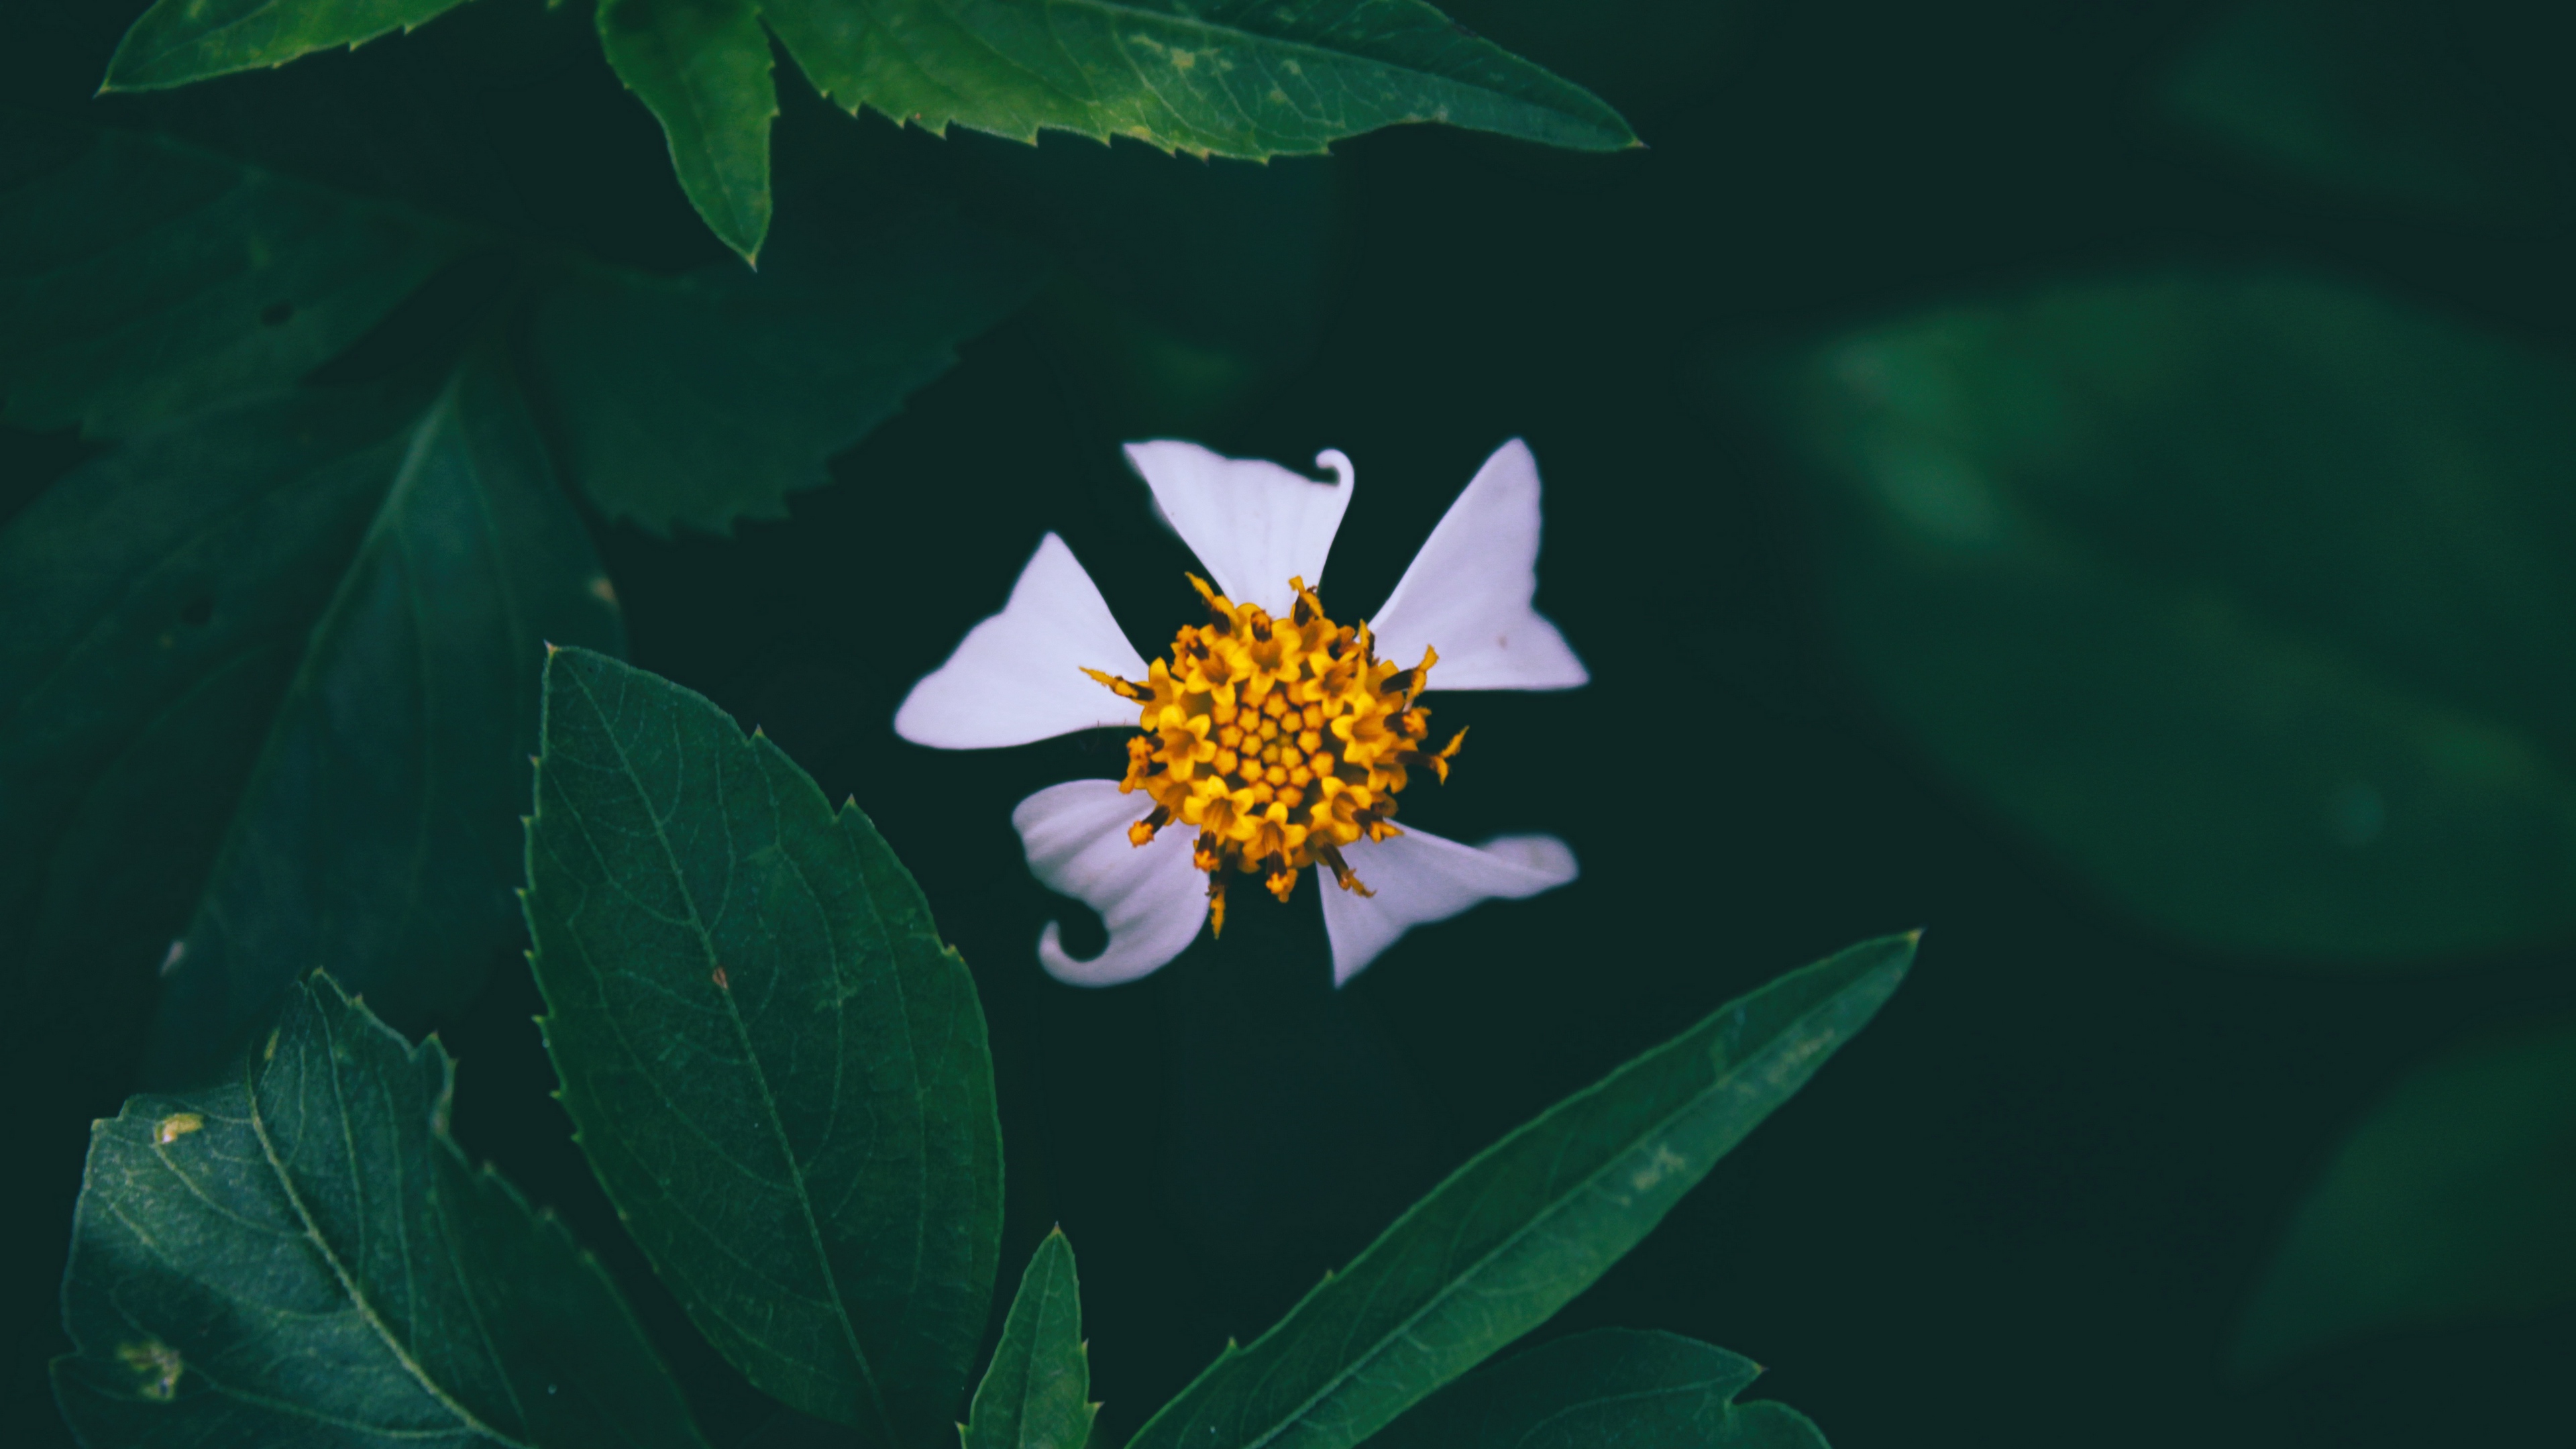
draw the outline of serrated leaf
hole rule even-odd
[[[167,88],[235,72],[279,65],[314,51],[351,46],[400,30],[414,29],[459,4],[463,0],[157,0],[125,33],[111,59],[103,91],[131,91]]]
[[[2180,273],[2107,279],[1898,319],[1805,350],[1757,400],[1782,426],[1817,505],[1833,621],[1859,675],[1891,719],[1946,776],[2044,844],[2110,900],[2161,927],[2220,948],[2323,962],[2396,963],[2568,937],[2576,916],[2576,676],[2560,666],[2576,654],[2576,502],[2564,472],[2576,449],[2576,368],[2353,287],[2283,274]]]
[[[79,424],[90,436],[117,434],[205,406],[280,391],[355,341],[461,249],[458,232],[397,206],[354,198],[150,137],[118,132],[73,132],[0,117],[0,390],[9,423],[37,429]]]
[[[1339,1274],[1326,1280],[1257,1341],[1218,1360],[1140,1430],[1128,1449],[1346,1448],[1366,1440],[1406,1409],[1550,1317],[1633,1247],[1721,1157],[1790,1096],[1885,1003],[1912,963],[1911,936],[1868,942],[1773,981],[1553,1107],[1453,1173]]]
[[[769,41],[751,0],[602,0],[596,16],[603,49],[616,73],[663,125],[681,187],[711,230],[747,260],[756,259],[770,224],[769,146],[771,122],[778,113]]]
[[[545,637],[619,642],[617,612],[579,517],[557,487],[506,369],[480,353],[435,397],[377,389],[292,395],[140,435],[53,484],[0,534],[0,809],[0,920],[11,933],[8,1018],[14,1031],[121,1035],[159,969],[160,994],[146,1071],[160,1082],[203,1080],[260,1026],[295,976],[323,961],[391,1012],[426,1017],[460,1008],[519,931],[511,896]]]
[[[859,1427],[872,1442],[919,1444],[948,1433],[989,1313],[1000,1229],[1001,1150],[983,1018],[964,962],[941,942],[917,886],[854,803],[834,812],[811,780],[765,737],[749,737],[705,698],[584,649],[550,656],[536,811],[527,831],[527,907],[547,1040],[584,1152],[633,1234],[704,1333],[756,1384],[805,1413]]]
[[[1724,1349],[1668,1333],[1605,1328],[1560,1339],[1480,1369],[1414,1408],[1369,1442],[1370,1449],[1705,1449],[1827,1449],[1824,1437],[1806,1417],[1777,1402],[1736,1403],[1735,1398],[1761,1374],[1760,1365]]]
[[[1087,1353],[1081,1335],[1078,1283],[1074,1255],[1060,1227],[1044,1238],[1024,1273],[987,1371],[975,1394],[969,1420],[960,1430],[964,1449],[1085,1449],[1097,1407],[1089,1401]]]
[[[893,224],[877,237],[851,240],[828,264],[782,256],[757,275],[732,265],[672,279],[605,267],[582,267],[546,297],[532,322],[533,366],[548,401],[569,474],[605,513],[662,534],[677,524],[723,533],[736,518],[783,518],[786,494],[826,483],[825,461],[897,412],[905,397],[949,369],[959,343],[995,325],[1036,291],[1046,266],[1034,252],[948,218],[922,217]]]
[[[940,133],[953,124],[1025,141],[1052,127],[1098,138],[1126,134],[1168,150],[1248,158],[1322,152],[1332,141],[1398,123],[1439,122],[1560,146],[1604,151],[1636,144],[1626,122],[1598,98],[1481,38],[1417,0],[924,0],[760,0],[762,13],[814,85],[849,111],[865,107]]]
[[[94,1131],[63,1295],[65,1327],[78,1349],[53,1364],[59,1404],[89,1449],[148,1444],[489,1444],[541,1449],[703,1448],[678,1393],[605,1275],[553,1218],[538,1214],[495,1172],[473,1170],[446,1132],[453,1067],[435,1041],[415,1050],[325,978],[295,986],[267,1050],[248,1056],[235,1079],[180,1096],[137,1097]]]
[[[2237,1367],[2260,1372],[2358,1335],[2406,1328],[2435,1329],[2526,1313],[2576,1299],[2576,1089],[2576,1021],[2563,1021],[2449,1051],[2407,1075],[2352,1131],[2292,1219],[2287,1238],[2256,1289],[2233,1349]]]

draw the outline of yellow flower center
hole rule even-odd
[[[1321,862],[1344,888],[1369,894],[1341,855],[1341,846],[1400,833],[1390,822],[1412,767],[1426,767],[1443,782],[1464,730],[1436,752],[1424,748],[1429,710],[1413,703],[1438,655],[1430,648],[1411,669],[1376,659],[1369,629],[1337,626],[1301,579],[1289,581],[1297,600],[1287,618],[1274,618],[1256,604],[1236,604],[1193,574],[1189,580],[1209,606],[1210,620],[1180,629],[1168,660],[1156,659],[1142,684],[1086,668],[1090,677],[1141,705],[1141,734],[1128,742],[1130,764],[1121,792],[1145,791],[1156,803],[1129,833],[1140,848],[1176,820],[1197,831],[1195,864],[1208,874],[1212,924],[1221,933],[1228,871],[1260,875],[1278,900],[1287,901],[1302,868]]]

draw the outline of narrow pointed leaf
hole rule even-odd
[[[1736,1403],[1734,1399],[1760,1375],[1760,1365],[1721,1348],[1664,1332],[1604,1329],[1560,1339],[1480,1369],[1409,1411],[1386,1431],[1369,1440],[1370,1449],[1730,1449],[1826,1449],[1825,1438],[1806,1417],[1777,1402]]]
[[[2286,1240],[2257,1287],[2234,1348],[2237,1366],[2259,1372],[2356,1336],[2403,1329],[2436,1329],[2529,1313],[2576,1299],[2576,1205],[2576,1021],[2565,1021],[2451,1051],[2409,1074],[2353,1130],[2293,1218]]]
[[[825,461],[893,415],[907,396],[951,367],[957,345],[993,326],[1031,297],[1046,275],[1043,257],[952,219],[929,217],[898,222],[826,261],[779,257],[756,275],[737,265],[673,278],[602,267],[581,269],[545,299],[533,323],[534,365],[558,427],[569,473],[604,512],[661,534],[677,524],[723,533],[735,519],[784,517],[786,495],[827,482]]]
[[[33,429],[79,424],[91,436],[117,434],[209,405],[280,391],[346,347],[389,313],[460,248],[457,232],[398,206],[351,197],[143,135],[78,132],[0,117],[0,387],[8,422]]]
[[[1627,124],[1600,99],[1485,40],[1417,0],[1037,0],[1023,5],[974,0],[761,0],[764,15],[812,82],[848,110],[864,107],[941,132],[953,124],[1025,141],[1049,127],[1100,138],[1124,134],[1168,150],[1251,158],[1323,151],[1332,141],[1398,123],[1439,122],[1583,150],[1635,145]]]
[[[277,66],[313,51],[352,46],[396,31],[414,29],[459,4],[463,0],[158,0],[125,33],[110,62],[104,90],[164,89],[243,70]]]
[[[603,0],[596,17],[604,51],[617,74],[662,124],[683,190],[712,231],[746,259],[756,259],[770,223],[769,143],[772,120],[778,113],[769,42],[751,0]]]
[[[1097,1406],[1089,1402],[1087,1351],[1082,1339],[1075,1258],[1060,1227],[1044,1238],[1024,1274],[962,1434],[964,1449],[1083,1449],[1089,1438]]]
[[[984,1021],[964,962],[941,942],[916,885],[855,804],[834,812],[811,780],[764,737],[745,735],[705,698],[589,651],[565,648],[550,657],[536,811],[527,831],[528,909],[549,1048],[588,1159],[635,1237],[704,1333],[758,1385],[804,1412],[859,1427],[870,1440],[919,1444],[950,1431],[987,1318],[998,1253],[1001,1160]]]
[[[2576,675],[2560,665],[2576,655],[2576,507],[2564,461],[2576,455],[2576,367],[2351,284],[2290,273],[2183,271],[2106,277],[1890,320],[1803,350],[1754,401],[1780,425],[1815,508],[1833,620],[1861,680],[1930,761],[2116,903],[2160,927],[2223,949],[2322,962],[2398,965],[2576,936]]]
[[[1914,955],[1913,937],[1868,942],[1778,979],[1552,1108],[1465,1165],[1253,1344],[1222,1357],[1141,1429],[1129,1449],[1345,1448],[1367,1439],[1406,1409],[1551,1316],[1634,1246],[1691,1187],[1869,1020],[1900,983]]]
[[[597,560],[502,366],[481,356],[440,392],[361,390],[267,401],[136,437],[50,486],[0,536],[0,813],[0,926],[11,1032],[90,1035],[128,1065],[132,1029],[159,977],[148,1069],[162,1083],[206,1080],[257,1030],[295,977],[323,961],[390,1013],[427,1018],[461,1007],[519,931],[510,891],[519,867],[513,820],[527,782],[545,637],[617,644],[622,633]]]
[[[247,1056],[236,1079],[177,1096],[135,1097],[115,1120],[96,1124],[63,1294],[65,1326],[78,1351],[54,1363],[58,1402],[89,1449],[148,1444],[495,1445],[545,1449],[704,1449],[676,1390],[604,1273],[550,1216],[538,1214],[497,1174],[472,1169],[446,1133],[452,1066],[435,1041],[414,1050],[325,978],[296,985],[268,1050]]]

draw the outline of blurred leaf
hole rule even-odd
[[[1614,1449],[1614,1445],[1669,1449],[1826,1449],[1826,1439],[1802,1414],[1776,1402],[1733,1403],[1762,1371],[1759,1365],[1726,1350],[1668,1333],[1606,1328],[1560,1339],[1487,1367],[1445,1388],[1368,1441],[1372,1449]]]
[[[2436,1328],[2544,1308],[2576,1297],[2576,1020],[2561,1023],[2451,1052],[2411,1072],[2354,1130],[2296,1214],[2285,1242],[2254,1295],[2233,1349],[2238,1367],[2259,1371],[2352,1336],[2401,1328]]]
[[[2413,205],[2507,214],[2564,211],[2576,170],[2570,148],[2576,113],[2564,75],[2576,28],[2564,8],[2478,0],[2256,0],[2226,13],[2164,81],[2161,104],[2175,121],[2236,152],[2319,185]]]
[[[748,261],[756,258],[770,223],[769,146],[771,122],[778,112],[769,42],[752,0],[601,0],[596,17],[603,49],[617,74],[662,123],[683,189],[710,229]]]
[[[1251,158],[1322,151],[1335,140],[1398,123],[1440,122],[1553,145],[1603,151],[1636,144],[1625,122],[1598,98],[1476,36],[1418,0],[1215,0],[1035,0],[1021,5],[971,0],[760,0],[763,14],[815,86],[850,111],[864,106],[939,133],[955,124],[1027,142],[1050,127],[1102,139],[1127,134],[1162,149]]]
[[[1867,942],[1768,984],[1555,1106],[1462,1167],[1247,1349],[1231,1348],[1138,1432],[1129,1449],[1227,1449],[1254,1444],[1339,1449],[1368,1439],[1407,1408],[1551,1316],[1633,1247],[1720,1158],[1791,1095],[1878,1010],[1902,980],[1915,952],[1911,936]]]
[[[949,1431],[989,1314],[1000,1228],[1001,1155],[983,1018],[964,962],[941,942],[917,886],[854,803],[835,812],[809,778],[763,736],[747,737],[706,699],[592,652],[568,649],[550,655],[536,812],[529,826],[527,907],[548,1046],[589,1162],[637,1240],[706,1335],[759,1386],[802,1411],[862,1428],[874,1441],[920,1443]]]
[[[738,518],[783,518],[785,494],[827,482],[824,463],[898,411],[904,397],[948,370],[958,343],[988,329],[1022,305],[1042,281],[1044,262],[1036,253],[949,219],[932,216],[904,220],[829,257],[777,257],[758,275],[733,265],[672,279],[599,266],[579,269],[542,301],[533,326],[534,360],[571,475],[604,512],[660,534],[677,522],[722,533]]]
[[[1941,771],[2049,847],[2117,903],[2162,927],[2222,948],[2318,960],[2393,962],[2565,937],[2576,917],[2576,630],[2575,371],[2450,322],[2338,285],[2284,276],[2177,275],[2084,284],[1892,322],[1815,348],[1786,369],[1782,424],[1815,483],[1834,625],[1880,707]]]
[[[459,250],[458,233],[398,207],[350,197],[142,135],[65,131],[0,117],[0,386],[10,423],[37,429],[79,424],[91,435],[117,434],[203,406],[277,391],[302,377],[364,334]]]
[[[1045,1237],[1025,1272],[961,1437],[965,1449],[1083,1449],[1090,1435],[1096,1408],[1088,1399],[1087,1350],[1081,1338],[1078,1284],[1073,1253],[1060,1227]]]
[[[510,377],[490,357],[476,357],[425,407],[417,389],[316,392],[248,405],[136,437],[52,485],[0,534],[0,821],[0,919],[13,933],[7,1017],[37,1035],[93,1020],[100,992],[131,1001],[158,964],[164,980],[147,1070],[161,1082],[204,1080],[265,1020],[291,981],[322,961],[391,1012],[421,1017],[459,1009],[518,932],[510,892],[519,864],[514,830],[535,737],[541,639],[621,640],[613,600],[579,519],[555,485]]]
[[[78,1350],[53,1365],[60,1406],[87,1445],[497,1443],[547,1448],[702,1445],[678,1393],[607,1277],[552,1216],[537,1213],[495,1172],[473,1170],[446,1131],[453,1066],[435,1041],[415,1050],[325,978],[291,988],[278,1030],[233,1080],[180,1096],[132,1098],[117,1119],[96,1124],[63,1293],[64,1323]]]
[[[245,70],[275,66],[318,50],[353,46],[398,30],[412,30],[461,3],[457,0],[157,0],[126,33],[112,56],[103,91],[160,89]]]

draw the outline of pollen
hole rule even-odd
[[[1128,832],[1140,848],[1174,825],[1195,832],[1194,864],[1208,875],[1212,927],[1223,930],[1227,880],[1234,875],[1257,876],[1273,896],[1285,903],[1305,866],[1330,869],[1341,888],[1370,894],[1340,853],[1345,845],[1396,835],[1397,797],[1420,770],[1444,782],[1465,731],[1437,750],[1426,747],[1429,711],[1415,702],[1438,655],[1431,649],[1411,668],[1377,658],[1368,625],[1336,625],[1301,578],[1289,581],[1296,599],[1288,616],[1276,619],[1256,604],[1237,604],[1193,574],[1189,579],[1207,606],[1208,622],[1180,628],[1167,659],[1156,659],[1143,683],[1085,669],[1092,678],[1140,706],[1140,734],[1130,739],[1122,792],[1146,794],[1153,806]]]

